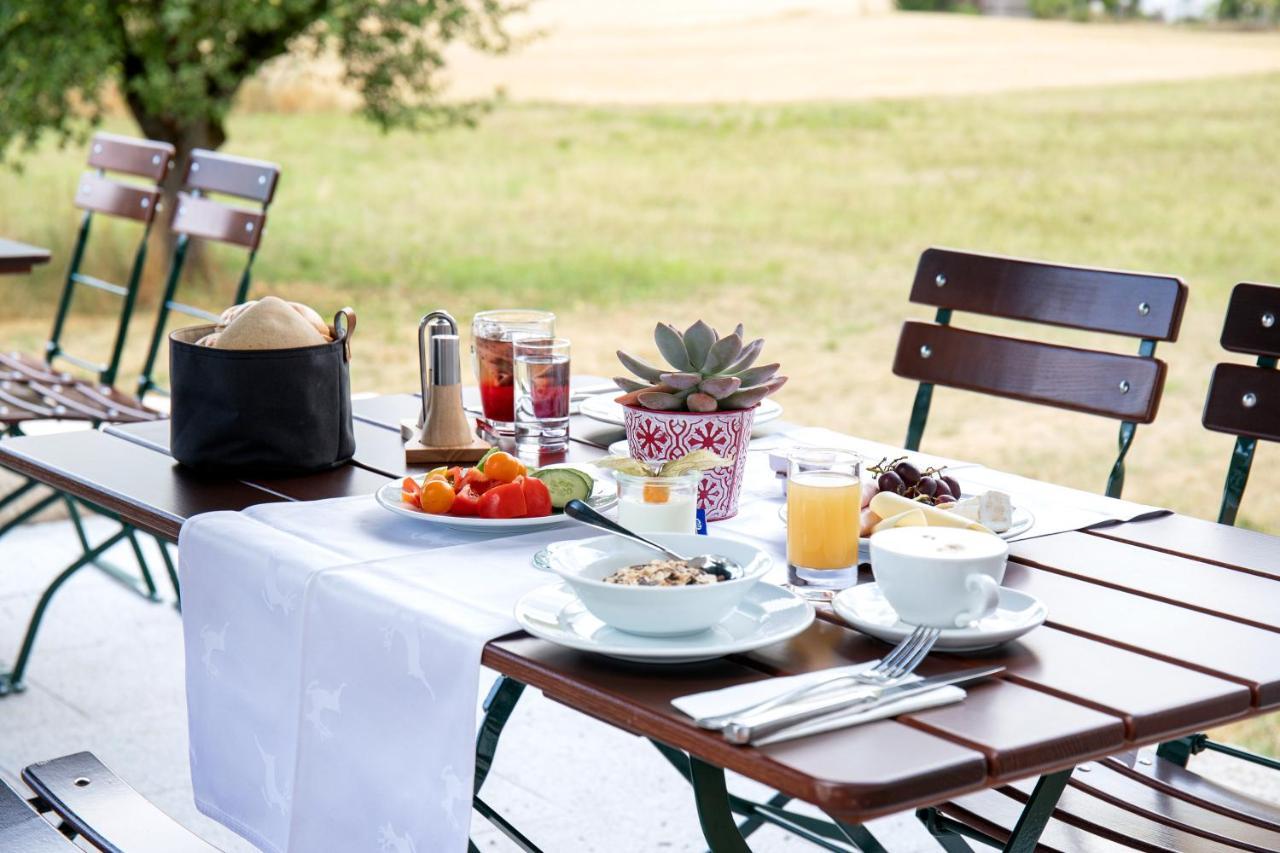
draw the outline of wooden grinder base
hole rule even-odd
[[[468,445],[448,447],[426,447],[415,437],[404,442],[406,464],[453,464],[474,463],[492,448],[490,444],[478,438]]]

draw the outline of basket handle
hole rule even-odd
[[[357,324],[356,315],[352,307],[344,307],[335,314],[333,327],[336,339],[343,342],[343,357],[345,362],[351,362],[351,339]]]

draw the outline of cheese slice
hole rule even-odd
[[[874,512],[887,520],[902,513],[915,510],[923,514],[929,526],[971,529],[991,533],[990,529],[978,523],[951,512],[938,509],[893,493],[880,492],[872,498],[870,507]]]
[[[872,533],[898,527],[909,527],[928,526],[928,522],[923,512],[918,509],[912,509],[882,520],[874,526]]]

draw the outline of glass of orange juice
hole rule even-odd
[[[860,524],[861,496],[860,458],[853,452],[834,449],[806,449],[795,450],[790,454],[787,487],[787,553],[789,582],[803,592],[810,590],[825,597],[828,591],[846,588],[856,583]]]

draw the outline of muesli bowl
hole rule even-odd
[[[558,543],[548,548],[549,566],[572,588],[589,612],[615,629],[652,638],[688,635],[707,630],[727,617],[772,566],[772,558],[759,548],[727,538],[690,534],[653,533],[645,535],[679,553],[690,557],[708,553],[726,557],[742,567],[742,573],[735,579],[681,586],[645,586],[610,583],[603,579],[623,568],[663,558],[657,551],[612,535]]]

